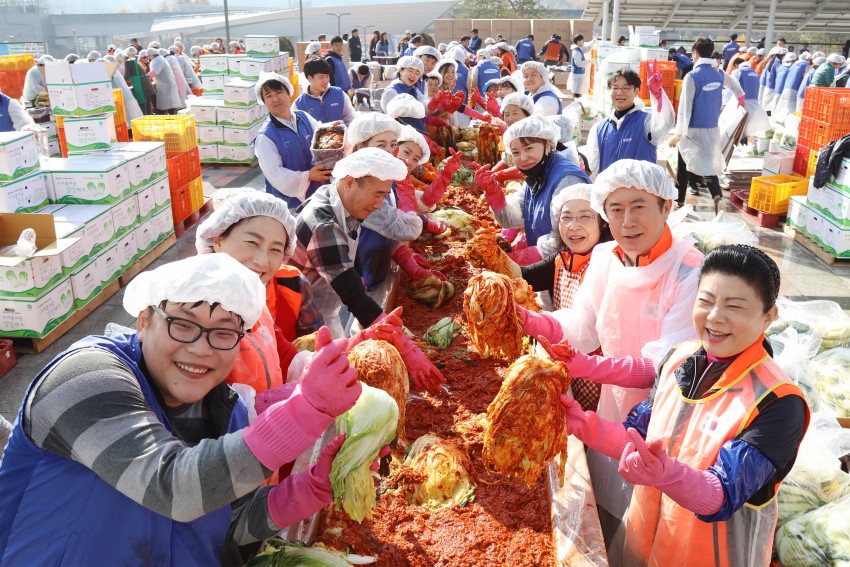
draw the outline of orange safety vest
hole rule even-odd
[[[736,437],[754,421],[763,405],[784,396],[804,396],[800,388],[793,384],[762,346],[763,335],[735,359],[708,393],[699,400],[686,399],[678,386],[674,371],[700,347],[698,342],[686,342],[678,346],[662,369],[647,433],[647,441],[661,439],[665,452],[697,470],[706,470],[715,463],[723,444]],[[774,497],[781,483],[776,483],[765,500],[748,502],[727,521],[703,522],[692,512],[680,506],[653,486],[636,486],[627,512],[623,565],[670,567],[733,567],[767,566],[770,562],[778,507]],[[807,407],[806,429],[809,420]]]
[[[275,323],[268,309],[264,308],[257,322],[248,334],[247,332],[239,344],[239,353],[233,368],[225,381],[229,384],[239,383],[251,386],[258,394],[284,384],[274,327]]]
[[[301,308],[302,296],[300,291],[301,281],[301,273],[297,268],[290,266],[282,266],[277,272],[267,287],[267,306],[278,328],[286,339],[291,342],[297,338],[296,331],[296,324]]]
[[[505,71],[509,74],[515,73],[516,69],[516,63],[513,54],[510,52],[505,52],[501,57],[503,63],[502,64],[501,71]]]
[[[563,45],[562,43],[550,42],[546,45],[545,60],[548,61],[555,61],[560,62]]]

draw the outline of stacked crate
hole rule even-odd
[[[0,56],[0,83],[3,93],[13,99],[20,99],[22,95],[26,74],[35,64],[35,59],[33,54],[23,54],[19,55],[6,55]]]
[[[800,175],[809,176],[813,174],[819,150],[830,142],[841,138],[850,133],[850,90],[843,88],[809,87],[805,90],[802,117],[799,129],[798,140],[793,171]]]
[[[118,143],[125,143],[129,142],[129,126],[126,122],[126,117],[123,92],[122,89],[113,89],[113,97],[115,104],[115,112],[114,117],[116,132],[116,138]]]
[[[676,61],[656,61],[655,63],[657,70],[662,76],[662,87],[671,103],[676,99]],[[639,93],[639,97],[648,105],[650,98],[647,77],[647,61],[643,59],[640,63],[640,68],[639,72],[641,81],[641,87]]]
[[[133,120],[132,127],[135,141],[164,141],[168,166],[173,222],[179,224],[203,206],[203,188],[201,176],[195,117],[191,114],[179,115],[145,116]]]

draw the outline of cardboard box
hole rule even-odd
[[[163,142],[150,141],[146,142],[132,142],[121,144],[116,148],[120,150],[141,153],[144,155],[145,163],[145,168],[147,176],[144,182],[145,185],[168,174],[166,156],[165,144]]]
[[[95,257],[90,259],[70,276],[70,282],[74,300],[73,304],[75,309],[80,310],[102,291],[103,287],[103,280],[99,259]]]
[[[164,209],[170,209],[171,201],[170,185],[167,177],[157,180],[150,184],[147,188],[153,192],[155,205],[155,212],[158,212]]]
[[[574,19],[570,21],[570,29],[571,35],[567,38],[571,42],[573,36],[580,34],[584,35],[586,41],[590,41],[593,37],[594,21],[587,19]]]
[[[254,145],[242,146],[219,145],[218,148],[218,161],[224,163],[251,163],[255,158]]]
[[[88,116],[67,118],[63,122],[68,155],[85,154],[97,151],[109,150],[118,142],[117,137],[114,117],[113,113]]]
[[[201,55],[199,58],[200,72],[199,74],[204,76],[211,75],[228,75],[228,56],[224,54],[211,54],[209,55]]]
[[[214,163],[218,162],[218,148],[221,147],[217,144],[199,144],[199,155],[201,163]]]
[[[142,189],[135,193],[137,204],[138,213],[137,222],[137,226],[151,218],[156,210],[156,204],[154,191],[152,186],[149,186]]]
[[[223,143],[224,140],[223,135],[223,127],[218,125],[213,126],[211,125],[197,125],[197,131],[198,143],[202,145],[219,144]]]
[[[227,54],[228,71],[228,75],[239,75],[239,63],[242,58],[249,57],[245,54]]]
[[[526,37],[527,35],[532,33],[532,24],[530,19],[515,19],[511,21],[511,32],[510,37],[518,40]]]
[[[190,99],[190,105],[188,112],[195,116],[196,125],[206,124],[215,125],[217,122],[217,109],[223,105],[225,101],[213,99],[197,97],[199,98]]]
[[[247,127],[265,119],[266,114],[258,109],[262,108],[266,108],[259,105],[245,107],[239,106],[235,107],[227,106],[221,107],[218,111],[218,124],[225,126],[234,126]]]
[[[9,213],[24,213],[33,212],[49,204],[48,191],[48,175],[40,171],[35,171],[26,176],[17,179],[0,187],[0,212]]]
[[[135,262],[139,259],[139,251],[134,232],[132,231],[118,240],[115,246],[115,250],[118,257],[118,262],[120,266],[120,274],[125,271]]]
[[[70,278],[66,277],[36,297],[0,297],[0,335],[16,337],[38,338],[46,335],[64,321],[74,310],[73,294],[70,282]]]
[[[157,244],[169,236],[169,235],[174,233],[174,224],[171,209],[169,208],[156,214],[151,220],[153,231],[154,242]]]
[[[45,65],[46,82],[51,105],[51,111],[54,115],[77,116],[111,113],[115,113],[115,106],[111,81],[102,63],[86,63],[70,65],[63,61]]]
[[[789,207],[786,222],[793,228],[805,232],[807,223],[808,213],[809,207],[806,206],[806,196],[792,196],[789,201]]]
[[[850,193],[844,191],[841,187],[837,186],[830,182],[828,182],[821,188],[814,187],[813,183],[809,184],[808,204],[818,209],[827,216],[841,225],[845,227],[850,227]]]
[[[435,41],[447,42],[453,40],[453,20],[447,19],[438,19],[434,21],[434,35]]]
[[[228,77],[223,75],[203,75],[201,78],[202,85],[205,93],[209,94],[216,93],[223,93],[224,83],[228,81]]]
[[[61,148],[58,136],[46,137],[42,135],[38,141],[40,155],[47,157],[61,157]]]
[[[252,145],[262,125],[258,123],[248,127],[222,126],[223,134],[223,140],[222,144],[228,146],[245,146]]]
[[[830,253],[834,256],[842,258],[850,258],[850,227],[843,226],[819,211],[811,211],[809,217],[807,229],[812,237]]]
[[[106,153],[109,155],[119,157],[125,160],[125,164],[127,168],[130,190],[135,191],[146,185],[149,181],[150,173],[148,169],[148,162],[144,153],[122,150],[113,150]]]
[[[667,61],[668,55],[668,49],[664,48],[657,48],[643,47],[640,48],[641,58],[642,61],[650,61],[654,60],[663,61]]]
[[[280,45],[278,36],[272,35],[246,35],[244,39],[246,52],[249,56],[270,57],[277,55],[279,53]]]
[[[25,176],[39,169],[39,151],[35,136],[32,132],[0,132],[0,184],[6,183]]]
[[[52,213],[56,221],[65,222],[84,226],[84,237],[90,247],[84,254],[88,257],[92,257],[115,241],[115,228],[111,205],[72,205],[58,206],[54,205],[41,210]]]
[[[96,161],[83,159],[43,158],[42,166],[50,175],[53,194],[50,199],[57,204],[108,204],[116,202],[130,194],[129,174],[125,162],[116,156],[103,156]],[[121,161],[107,160],[106,157],[113,157]]]
[[[834,178],[834,184],[849,188],[848,189],[850,192],[850,158],[843,158],[839,171]]]
[[[35,232],[35,239],[37,250],[32,256],[0,256],[0,296],[11,297],[38,297],[62,279],[62,270],[61,253],[76,241],[72,239],[57,240],[54,224],[54,219],[51,215],[29,213],[25,214],[13,213],[0,214],[0,246],[4,247],[16,244],[24,230],[32,228]]]
[[[123,257],[118,249],[117,243],[114,243],[98,256],[98,262],[100,266],[101,275],[104,286],[108,285],[120,276],[123,271],[123,267],[121,263]]]
[[[113,205],[111,209],[115,234],[114,238],[117,239],[130,232],[137,226],[139,219],[139,214],[138,201],[135,192],[123,200]]]
[[[154,223],[152,218],[139,225],[134,231],[134,235],[139,256],[141,258],[155,246]]]
[[[479,31],[478,35],[482,38],[482,45],[484,40],[488,37],[492,37],[492,27],[491,20],[487,19],[473,19],[470,29],[477,28]]]
[[[85,226],[81,224],[59,221],[54,219],[54,226],[56,233],[58,239],[74,239],[75,243],[61,252],[61,259],[63,276],[68,276],[84,264],[89,258],[88,253],[91,249],[91,241],[85,231]]]
[[[508,19],[491,19],[491,36],[495,39],[498,34],[501,34],[506,40],[510,39],[512,20]],[[460,36],[457,36],[458,41]]]
[[[240,61],[240,67],[239,76],[243,79],[252,81],[256,81],[261,73],[265,72],[268,73],[274,72],[275,64],[271,58],[242,58]]]
[[[783,174],[791,175],[795,156],[795,152],[766,152],[764,156],[762,176]]]
[[[224,94],[224,104],[231,106],[244,106],[244,107],[256,105],[257,101],[255,89],[255,82],[242,79],[235,79],[226,83],[223,90]]]

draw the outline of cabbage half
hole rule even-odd
[[[342,508],[354,520],[360,523],[369,513],[376,504],[376,492],[370,468],[371,463],[376,459],[381,449],[395,438],[399,416],[399,409],[394,399],[384,391],[361,383],[363,388],[360,397],[352,409],[337,418],[336,423],[337,434],[346,433],[345,442],[333,461],[330,476],[333,492],[333,498],[337,509]]]

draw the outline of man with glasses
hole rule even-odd
[[[651,108],[649,113],[643,111],[645,105],[637,96],[641,85],[641,80],[637,73],[629,69],[618,70],[608,81],[613,106],[607,118],[593,125],[588,135],[587,144],[587,156],[590,169],[595,176],[620,159],[633,159],[656,162],[656,146],[675,123],[675,113],[671,103],[662,87],[662,78],[660,73],[654,70],[654,62],[647,62],[649,74],[648,85],[650,93]]]
[[[87,565],[155,564],[188,565],[241,562],[236,546],[262,540],[309,516],[332,501],[329,467],[344,438],[339,436],[322,451],[317,463],[305,473],[288,476],[277,486],[261,486],[265,479],[313,444],[336,417],[354,405],[362,389],[339,343],[332,343],[328,329],[318,331],[317,352],[305,368],[298,385],[284,396],[275,390],[257,395],[252,405],[257,415],[249,425],[247,404],[224,382],[237,360],[239,339],[254,325],[265,305],[265,290],[258,275],[224,253],[194,256],[137,276],[127,287],[122,304],[137,320],[138,331],[109,337],[91,336],[74,343],[36,376],[26,393],[0,468],[0,563],[12,565],[58,564]]]

